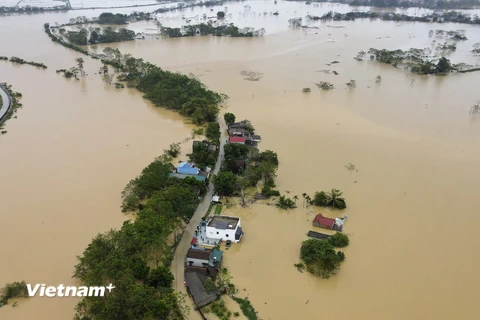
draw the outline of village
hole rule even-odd
[[[213,283],[218,282],[217,278],[222,272],[225,255],[223,250],[228,250],[231,246],[239,245],[245,234],[239,217],[220,214],[225,206],[224,200],[228,201],[225,197],[221,197],[215,188],[208,211],[198,225],[194,226],[194,231],[188,249],[185,253],[184,263],[184,285],[195,304],[195,308],[199,311],[203,319],[207,319],[202,311],[207,306],[220,299],[223,293],[228,293],[235,297],[235,292],[221,292]],[[332,236],[331,232],[338,233],[343,232],[344,223],[347,219],[346,215],[340,218],[329,218],[318,212],[311,223],[314,230],[305,231],[307,237],[320,240],[327,240]],[[228,137],[225,142],[225,147],[229,144],[240,144],[256,149],[261,141],[261,136],[254,134],[253,126],[247,120],[228,124]],[[182,179],[192,177],[208,185],[211,178],[212,170],[208,165],[202,169],[193,162],[180,161],[170,176]],[[226,159],[222,165],[235,172],[246,170],[249,160],[245,156],[234,159]],[[192,144],[193,149],[201,145],[205,147],[208,151],[213,153],[217,152],[218,146],[206,141],[195,140]],[[328,229],[330,233],[320,232],[321,228]]]

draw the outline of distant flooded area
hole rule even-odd
[[[202,22],[203,15],[214,16],[221,10],[226,12],[225,20],[241,27],[266,28],[263,37],[241,38],[205,36],[161,38],[156,20],[130,23],[127,28],[152,36],[144,40],[85,46],[98,54],[108,45],[169,70],[197,77],[210,89],[229,95],[228,103],[220,112],[233,112],[238,120],[249,119],[262,137],[260,149],[278,152],[277,189],[288,197],[299,196],[298,209],[283,210],[259,201],[244,208],[234,204],[221,213],[241,217],[245,236],[224,253],[224,264],[229,270],[241,297],[248,297],[261,319],[479,319],[480,252],[474,247],[480,240],[476,227],[480,224],[476,185],[480,179],[479,165],[480,114],[471,109],[480,99],[480,72],[454,73],[445,76],[419,75],[375,61],[354,59],[360,50],[431,48],[431,60],[439,57],[434,47],[450,39],[428,35],[430,30],[463,30],[467,40],[457,41],[455,51],[442,54],[453,62],[480,67],[480,56],[471,52],[475,44],[480,43],[480,26],[467,24],[402,22],[362,19],[351,21],[307,21],[306,14],[320,16],[329,11],[339,12],[381,10],[328,3],[264,1],[227,2],[222,6],[193,8],[156,15],[159,22],[167,28]],[[6,134],[0,136],[0,242],[0,287],[11,281],[73,285],[72,273],[76,260],[96,234],[121,226],[128,217],[120,211],[122,189],[173,142],[182,142],[182,155],[191,151],[192,124],[175,112],[155,107],[133,88],[116,89],[97,75],[101,63],[51,41],[43,30],[43,23],[65,23],[77,16],[96,17],[103,11],[76,11],[0,16],[0,56],[16,56],[48,65],[47,70],[0,60],[0,80],[22,94],[22,108],[5,125]],[[311,225],[318,212],[330,217],[349,214],[343,230],[351,239],[340,271],[329,279],[318,279],[293,267],[298,262],[301,243],[309,230],[321,231]],[[0,320],[73,319],[77,298],[36,298],[21,299],[14,309],[10,304],[0,308]],[[340,188],[349,206],[344,212],[314,206],[302,207],[301,194]],[[62,77],[54,70],[71,68],[78,57],[84,57],[87,76],[79,81]],[[289,19],[301,17],[308,28],[290,28]],[[393,9],[413,16],[431,12],[425,9]],[[315,85],[323,80],[334,85],[333,90],[322,90]],[[110,10],[115,13],[131,13],[133,8]],[[355,79],[356,88],[345,85]],[[345,169],[350,162],[357,170]]]

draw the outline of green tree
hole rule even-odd
[[[207,278],[205,281],[204,285],[205,289],[207,292],[211,292],[216,290],[216,287],[212,279],[211,278]]]
[[[222,195],[229,195],[233,194],[236,188],[237,183],[237,179],[235,175],[231,172],[227,171],[223,171],[218,173],[218,174],[214,176],[213,181],[215,187],[215,191]]]
[[[226,161],[230,160],[243,159],[247,158],[247,157],[249,150],[248,146],[241,144],[231,143],[224,145],[224,157]]]
[[[327,206],[328,204],[329,198],[325,192],[323,191],[319,192],[315,192],[314,197],[313,203],[318,206]]]
[[[279,163],[277,153],[274,152],[270,150],[267,150],[260,153],[260,161],[263,162],[268,162],[272,164],[277,167],[278,167]]]
[[[236,119],[235,115],[232,113],[225,113],[224,115],[224,119],[227,124],[230,124],[235,123],[235,119]]]
[[[171,285],[174,279],[174,277],[169,268],[165,266],[158,266],[158,267],[151,270],[150,273],[144,283],[152,287],[157,288],[163,287],[167,288],[171,287]]]
[[[281,195],[276,204],[276,206],[282,209],[285,209],[296,208],[296,206],[295,202],[291,199]]]
[[[450,62],[447,58],[443,57],[441,57],[438,62],[435,69],[436,69],[437,72],[442,73],[450,72],[452,69],[451,63]]]
[[[300,253],[300,258],[306,265],[308,271],[316,276],[320,276],[322,278],[328,278],[338,270],[342,261],[346,258],[343,252],[336,252],[333,247],[328,241],[313,239],[309,239],[302,242]]]
[[[339,232],[337,232],[329,238],[328,239],[327,241],[334,247],[341,248],[345,247],[349,245],[349,239],[347,235],[343,233]]]
[[[211,140],[215,141],[219,140],[220,136],[220,127],[218,122],[210,122],[207,124],[206,131],[206,137]]]
[[[223,19],[225,16],[225,12],[221,11],[218,11],[217,14],[217,18],[219,19]]]
[[[327,194],[327,201],[326,206],[330,206],[334,208],[340,209],[344,209],[346,208],[346,204],[345,200],[342,196],[343,194],[340,190],[332,188],[331,192]]]

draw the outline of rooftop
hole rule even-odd
[[[245,143],[246,139],[245,137],[240,137],[230,136],[229,138],[229,142],[234,143]]]
[[[210,260],[210,256],[212,252],[212,250],[210,249],[196,249],[190,248],[187,252],[187,258],[203,260],[207,260],[208,261]]]
[[[186,272],[185,275],[185,280],[190,291],[197,306],[200,308],[218,299],[216,292],[210,292],[210,293],[206,291],[203,284],[208,277],[209,276],[202,275],[195,272]]]
[[[313,223],[317,222],[320,226],[324,226],[332,229],[335,223],[335,219],[325,217],[320,213],[316,215],[313,221]]]
[[[224,216],[216,215],[218,216],[213,216],[213,218],[208,222],[207,226],[222,230],[229,229],[233,230],[236,229],[238,222],[239,224],[240,218],[236,217]]]

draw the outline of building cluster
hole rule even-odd
[[[216,300],[220,297],[217,290],[208,290],[205,284],[208,279],[215,280],[222,267],[223,253],[218,247],[221,241],[225,241],[228,248],[233,243],[238,243],[244,234],[241,225],[240,218],[228,216],[215,215],[204,220],[197,226],[189,248],[185,257],[185,283],[196,304],[200,308]]]
[[[256,147],[261,140],[260,136],[254,134],[253,128],[248,121],[244,121],[240,122],[234,123],[228,125],[228,132],[229,136],[228,141],[230,143],[237,143],[242,144],[251,145]]]

